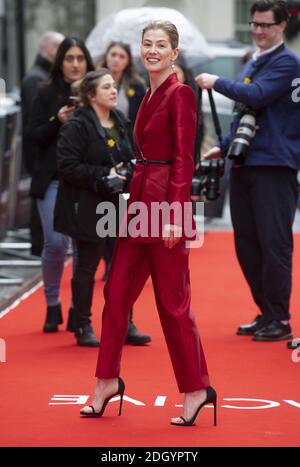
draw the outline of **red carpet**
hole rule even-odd
[[[139,329],[152,335],[152,344],[143,348],[125,346],[121,373],[126,383],[127,399],[123,405],[123,415],[117,418],[117,402],[110,403],[102,419],[80,419],[79,409],[93,392],[97,349],[77,347],[72,333],[64,331],[64,324],[58,334],[42,334],[45,306],[42,289],[38,290],[0,320],[0,337],[6,341],[6,362],[0,363],[1,380],[0,387],[1,414],[0,421],[0,446],[196,446],[300,446],[300,401],[299,397],[300,363],[292,362],[292,352],[287,350],[285,341],[276,343],[255,343],[248,337],[235,336],[236,326],[251,321],[257,312],[236,260],[231,233],[208,233],[203,248],[191,251],[192,307],[197,318],[208,363],[212,385],[218,390],[218,426],[214,428],[212,408],[208,407],[202,410],[195,427],[180,428],[169,425],[169,418],[180,414],[181,395],[177,393],[176,385],[156,311],[151,283],[148,282],[135,308],[135,321]],[[295,236],[294,285],[291,305],[294,337],[300,337],[300,269],[300,235]],[[100,268],[94,299],[94,324],[99,334],[101,309],[103,304],[101,274]],[[70,265],[64,275],[62,295],[65,318],[70,302]]]

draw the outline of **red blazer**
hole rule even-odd
[[[136,150],[136,159],[141,160],[141,150],[145,159],[170,161],[170,165],[148,164],[137,164],[131,183],[128,209],[134,202],[143,201],[148,209],[148,224],[150,229],[151,216],[153,216],[151,209],[151,202],[158,202],[167,201],[168,203],[177,202],[182,206],[184,202],[190,202],[190,189],[194,168],[194,148],[196,133],[196,99],[193,90],[189,87],[178,82],[175,72],[164,81],[154,93],[149,103],[150,89],[145,96],[138,111],[134,129],[134,139]],[[150,238],[149,231],[146,239],[138,237],[138,241],[157,241],[161,239],[161,224],[159,236],[155,238]],[[173,211],[170,219],[170,223],[176,222],[176,217]],[[185,235],[183,239],[193,238]],[[133,216],[129,215],[128,220],[132,220]]]

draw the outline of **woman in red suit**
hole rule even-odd
[[[128,323],[128,311],[140,294],[147,279],[151,274],[156,302],[179,390],[184,393],[183,416],[171,419],[171,424],[183,426],[193,424],[201,408],[208,403],[213,402],[216,424],[216,393],[210,385],[206,363],[195,321],[190,310],[190,288],[188,258],[189,250],[186,246],[187,235],[179,212],[190,199],[190,188],[194,167],[193,161],[196,123],[196,106],[194,93],[189,87],[178,82],[172,66],[178,55],[178,33],[176,27],[170,22],[155,21],[145,28],[142,36],[141,59],[149,74],[150,86],[138,112],[134,133],[137,163],[131,184],[127,220],[126,236],[122,230],[116,245],[109,278],[104,290],[105,304],[102,320],[102,333],[96,372],[97,383],[92,404],[81,409],[80,414],[86,417],[102,416],[109,399],[120,394],[120,415],[125,384],[119,376],[121,355]],[[154,219],[153,206],[162,202],[175,204],[167,223],[161,220],[158,230],[153,236],[151,223]],[[134,212],[144,212],[147,206],[147,213],[135,219]]]

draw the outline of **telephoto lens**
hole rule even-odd
[[[205,186],[205,178],[204,176],[200,176],[195,174],[192,179],[190,194],[192,196],[200,196],[202,191]]]
[[[217,160],[213,160],[209,161],[211,166],[207,172],[207,176],[204,193],[205,196],[208,201],[214,201],[219,197],[220,193],[220,177],[224,174],[225,166],[225,161],[223,157]]]
[[[256,126],[256,121],[254,113],[246,112],[241,118],[234,138],[231,144],[227,153],[227,157],[234,160],[237,164],[241,165],[245,162],[245,158],[249,149],[251,141],[255,134]]]

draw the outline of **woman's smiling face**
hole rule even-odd
[[[172,49],[171,43],[169,38],[166,32],[161,29],[152,29],[145,32],[142,42],[141,47],[141,59],[144,66],[148,72],[161,72],[171,67],[171,66],[176,59],[178,55],[178,48]]]

